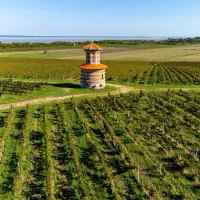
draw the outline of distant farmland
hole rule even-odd
[[[101,57],[102,60],[122,60],[126,61],[130,60],[157,61],[200,61],[200,45],[162,45],[149,45],[145,44],[143,45],[112,45],[109,47],[105,47],[102,52]],[[13,53],[6,53],[0,54],[0,57],[4,57],[27,58],[39,58],[50,59],[48,58],[55,59],[74,59],[78,60],[85,59],[83,51],[79,46],[79,49],[73,49],[53,50],[49,50],[47,54],[43,54],[44,50],[40,51]],[[27,49],[21,49],[21,51],[25,51]]]

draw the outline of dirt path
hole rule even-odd
[[[12,106],[16,108],[21,107],[23,107],[27,105],[27,104],[32,105],[40,104],[44,103],[57,102],[72,98],[89,97],[101,96],[105,96],[107,95],[107,91],[106,93],[101,93],[83,94],[71,95],[59,97],[47,97],[35,99],[24,101],[8,104],[1,104],[0,106],[0,110],[3,110],[8,109]],[[129,92],[139,90],[133,87],[125,86],[124,86],[112,84],[106,84],[113,87],[117,87],[115,88],[117,89],[111,92],[110,93],[114,95],[121,93],[127,93]]]
[[[2,157],[4,149],[5,142],[4,141],[0,141],[0,163],[2,158]]]
[[[23,107],[29,104],[30,105],[34,105],[46,103],[55,102],[59,102],[68,99],[72,98],[88,97],[105,96],[108,94],[106,91],[105,93],[101,93],[83,94],[71,95],[59,97],[47,97],[35,99],[24,101],[8,104],[1,104],[0,106],[0,110],[2,110],[9,109],[12,105],[14,108]],[[108,84],[106,85],[114,87],[117,89],[111,92],[110,93],[110,94],[115,95],[122,93],[128,93],[132,91],[137,91],[144,90],[146,89],[141,89],[129,86],[118,85],[114,84]],[[160,91],[165,91],[169,89],[167,88],[158,88],[155,90]],[[183,88],[181,89],[187,91],[192,89],[188,88]],[[173,90],[178,90],[181,88],[173,88]],[[191,90],[195,90],[194,88]],[[199,90],[198,87],[197,90]]]

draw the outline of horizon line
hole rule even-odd
[[[61,35],[0,35],[0,37],[135,37],[146,38],[144,37],[151,38],[169,38],[173,37],[174,39],[174,37],[179,38],[184,38],[182,37],[187,38],[187,37],[190,38],[200,37],[198,36],[129,36],[131,35],[127,36],[129,35],[125,36],[115,36],[111,35],[105,36],[106,35],[102,36],[102,35],[97,36],[89,35],[91,36],[86,35],[88,36],[81,35],[79,36],[75,36],[67,35],[69,36],[65,35],[67,36]]]

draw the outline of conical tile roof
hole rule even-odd
[[[82,49],[87,50],[103,50],[101,49],[103,48],[98,45],[94,43],[90,43],[92,44],[87,45]]]

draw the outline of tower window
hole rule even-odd
[[[102,73],[102,79],[104,79],[104,75]]]

